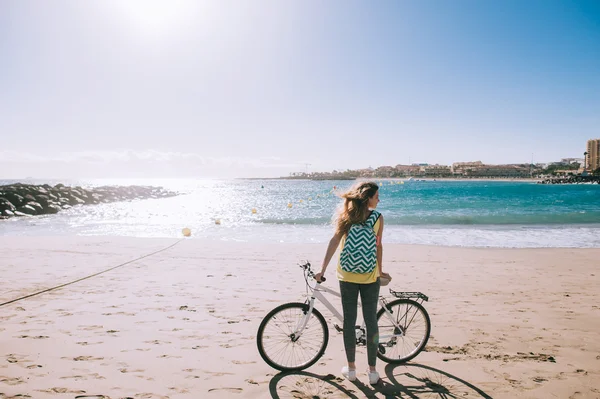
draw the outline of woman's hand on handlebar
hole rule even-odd
[[[325,282],[326,280],[326,279],[323,274],[324,273],[317,273],[314,277],[315,280],[319,283]]]

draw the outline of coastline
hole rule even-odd
[[[389,366],[377,361],[384,383],[377,391],[366,384],[357,386],[339,378],[339,369],[345,360],[341,335],[330,326],[330,342],[324,357],[304,374],[280,375],[264,363],[256,351],[255,333],[265,314],[280,303],[302,300],[305,285],[296,261],[308,259],[318,264],[325,250],[325,244],[266,244],[100,236],[96,237],[0,237],[0,270],[3,276],[0,302],[87,276],[177,244],[173,247],[89,279],[47,293],[4,306],[0,331],[5,338],[0,350],[0,391],[6,395],[28,395],[39,399],[94,395],[113,397],[258,398],[293,395],[292,391],[308,396],[347,397],[352,390],[360,397],[384,398],[388,392],[405,392],[425,377],[456,397],[495,397],[596,397],[600,392],[595,383],[600,375],[597,356],[600,350],[596,337],[600,326],[598,317],[597,265],[600,249],[494,249],[385,244],[384,269],[394,277],[389,289],[424,292],[431,298],[425,305],[434,324],[427,350],[407,365]],[[360,368],[366,364],[364,347],[356,354]],[[330,287],[337,290],[334,272],[329,266]],[[332,316],[320,306],[328,320]]]
[[[255,181],[266,180],[313,181],[407,181],[410,177],[399,177],[395,178],[385,177],[368,177],[346,178],[322,178],[316,179],[312,178],[302,178],[280,177],[275,178],[237,178],[234,180],[253,180]],[[413,176],[412,178],[417,181],[421,180],[430,181],[459,181],[464,182],[468,181],[501,182],[539,182],[543,180],[542,178],[490,178],[478,177],[468,178],[462,177],[458,178],[442,177],[444,178],[421,177]]]

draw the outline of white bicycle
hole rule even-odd
[[[310,262],[298,265],[303,269],[307,290],[307,300],[303,303],[297,302],[282,304],[268,313],[261,322],[257,335],[258,350],[264,361],[272,367],[281,371],[296,371],[308,368],[320,359],[324,353],[329,339],[329,330],[324,317],[314,306],[316,298],[343,324],[343,315],[324,297],[323,292],[339,297],[339,293],[328,288],[317,282],[312,287],[308,278],[314,279]],[[419,354],[424,348],[430,336],[431,325],[429,316],[422,304],[429,297],[419,292],[397,292],[390,289],[390,293],[397,298],[389,302],[380,295],[380,308],[377,313],[379,332],[378,358],[386,362],[396,364],[407,362]],[[366,346],[366,329],[364,323],[360,326],[355,326],[357,346]],[[339,333],[344,331],[338,324],[333,325]]]

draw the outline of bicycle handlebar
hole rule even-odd
[[[303,263],[299,264],[299,268],[300,267],[305,271],[308,276],[314,279],[315,279],[315,275],[313,271],[311,270],[311,266],[310,262],[306,261],[306,263]],[[326,279],[323,275],[322,277],[322,281],[320,282],[325,282],[326,280]]]

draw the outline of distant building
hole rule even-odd
[[[562,160],[561,158],[561,163],[566,164],[572,164],[577,163],[581,165],[583,164],[584,160],[583,158],[563,158]]]
[[[484,166],[484,164],[480,161],[477,161],[473,162],[459,162],[453,163],[451,169],[452,173],[458,175],[462,175],[466,174],[467,171],[470,170],[476,169]]]
[[[375,175],[379,177],[395,177],[395,168],[390,166],[381,166],[374,170]]]
[[[402,165],[400,164],[395,166],[396,175],[399,176],[415,176],[420,175],[420,168],[419,166],[407,165]]]
[[[426,176],[438,176],[440,177],[449,176],[453,173],[452,172],[450,167],[445,165],[441,165],[435,164],[437,165],[431,165],[421,166],[420,168],[420,172]]]
[[[518,164],[492,165],[484,164],[480,161],[474,162],[464,162],[454,163],[452,166],[452,173],[457,176],[474,177],[528,177],[539,170],[539,167],[536,167],[529,164]]]
[[[587,170],[593,171],[600,168],[600,139],[592,139],[587,141]]]

